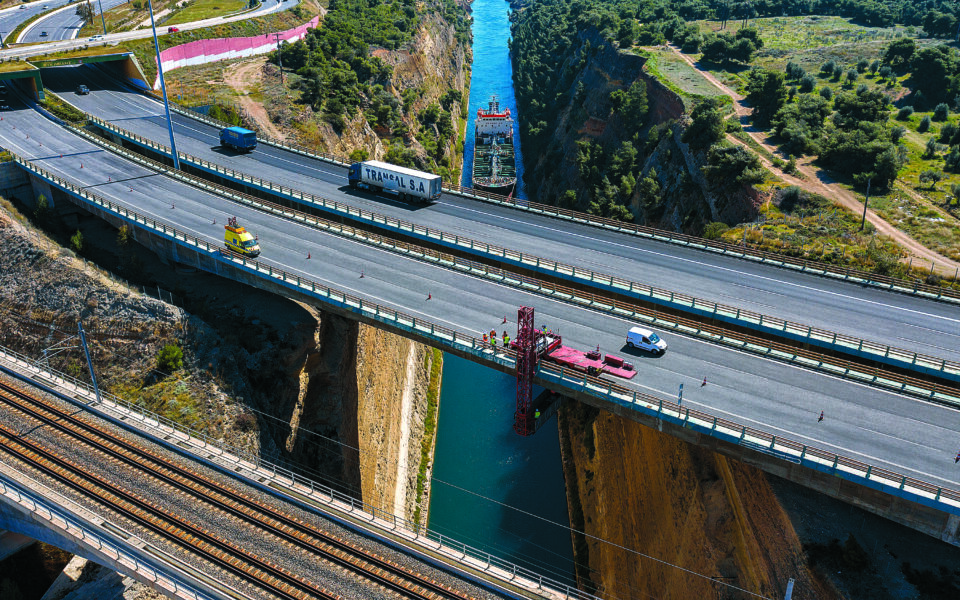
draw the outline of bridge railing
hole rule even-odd
[[[481,549],[475,548],[452,537],[431,530],[423,524],[411,521],[306,477],[295,470],[263,459],[258,455],[229,444],[223,440],[189,428],[168,418],[102,390],[100,394],[105,405],[118,407],[148,429],[158,429],[188,444],[199,442],[205,453],[215,453],[217,458],[228,461],[248,473],[255,481],[267,472],[275,479],[288,481],[291,487],[326,498],[328,503],[340,508],[367,524],[379,528],[388,522],[392,531],[405,530],[413,540],[434,542],[433,550],[461,564],[510,581],[518,579],[534,582],[538,589],[554,590],[573,600],[598,600],[595,596],[585,593],[566,583],[554,580]],[[32,358],[16,351],[0,346],[0,359],[31,366],[34,375],[38,375],[56,385],[69,387],[79,392],[79,400],[88,405],[96,404],[96,394],[88,383],[62,372],[56,371]],[[183,444],[177,444],[177,450],[183,450]]]
[[[114,540],[107,539],[102,531],[98,532],[67,511],[57,507],[35,493],[25,488],[4,474],[0,474],[0,495],[5,496],[33,513],[38,520],[49,522],[51,526],[80,541],[113,560],[118,564],[137,572],[152,580],[156,587],[168,590],[178,597],[196,600],[209,600],[212,596],[205,595],[155,566],[156,557],[145,557],[130,550],[130,546],[125,547]]]
[[[577,303],[609,313],[655,324],[766,356],[814,367],[848,378],[868,382],[901,392],[948,403],[960,404],[960,390],[940,383],[885,371],[879,366],[872,367],[798,347],[753,336],[670,314],[660,314],[657,310],[546,282],[474,261],[379,235],[304,213],[177,171],[172,176],[246,204],[311,226],[406,255],[414,256],[476,275],[481,275],[504,284]],[[160,169],[163,165],[137,154],[129,153],[132,160]],[[942,360],[938,369],[946,375],[955,375],[951,371],[953,363]],[[914,357],[912,364],[934,371],[938,370]]]
[[[960,290],[923,283],[918,279],[906,280],[822,262],[784,255],[740,245],[683,234],[570,210],[479,190],[449,183],[443,187],[447,191],[529,212],[603,228],[646,238],[756,261],[811,274],[852,281],[904,293],[920,295],[960,304]],[[273,139],[258,132],[258,139],[270,145],[289,150],[305,156],[317,158],[343,166],[351,162],[347,157],[325,153]],[[218,127],[225,127],[229,125],[187,107],[171,104],[175,111]],[[956,284],[960,275],[959,269],[952,280]]]
[[[871,487],[882,487],[886,492],[960,516],[960,491],[935,485],[834,453],[778,436],[638,391],[558,365],[541,362],[537,374],[539,382],[558,384],[612,403],[623,405],[684,427],[688,427],[825,472],[838,475]],[[240,270],[268,277],[271,281],[321,300],[343,310],[357,313],[419,336],[435,347],[468,353],[481,361],[515,368],[515,353],[508,349],[491,347],[476,337],[378,304],[255,260],[234,254],[162,223],[115,204],[89,191],[46,171],[13,153],[18,164],[78,196],[123,218],[154,230],[182,244],[204,252],[219,263],[231,263]]]
[[[960,362],[944,359],[766,315],[629,280],[498,246],[354,207],[350,205],[281,185],[228,168],[185,153],[177,153],[182,159],[208,171],[282,195],[319,209],[344,215],[388,229],[457,247],[536,270],[552,272],[561,277],[578,280],[605,287],[616,293],[633,295],[640,299],[693,311],[709,317],[732,322],[742,322],[760,329],[785,335],[798,341],[835,348],[879,361],[910,367],[919,367],[929,372],[939,372],[960,382]],[[168,147],[123,129],[89,114],[90,121],[101,127],[162,153],[169,154]],[[592,302],[622,304],[605,296],[554,286],[558,290],[588,298]],[[249,199],[285,216],[292,210],[267,201],[243,195]],[[443,260],[467,264],[472,268],[486,268],[483,264],[443,254]],[[205,186],[230,194],[240,194],[234,190],[208,182],[201,182]],[[311,220],[311,214],[297,213],[299,220]],[[140,157],[160,168],[166,169],[162,164]]]

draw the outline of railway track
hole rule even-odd
[[[311,553],[372,583],[406,598],[433,600],[468,600],[470,596],[359,547],[296,517],[212,480],[198,472],[166,461],[149,450],[47,403],[38,397],[0,381],[0,401],[64,435],[80,440],[92,448],[134,468],[148,473],[160,481]],[[284,598],[331,598],[335,596],[253,553],[235,547],[202,527],[132,494],[30,441],[18,439],[16,433],[0,425],[0,443],[5,452],[15,453],[65,484],[86,494],[93,494],[133,520],[164,536],[176,535],[177,543],[185,543],[212,558],[216,563],[244,579],[256,581]]]

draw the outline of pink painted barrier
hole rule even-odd
[[[185,66],[201,64],[227,59],[232,59],[264,54],[277,49],[277,34],[281,41],[291,42],[302,39],[308,29],[316,27],[319,22],[319,15],[310,21],[298,27],[281,32],[248,37],[204,39],[168,48],[160,53],[162,65],[165,72]],[[153,88],[159,90],[159,74]]]

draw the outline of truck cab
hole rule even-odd
[[[251,257],[257,257],[260,253],[260,248],[256,239],[243,227],[239,225],[236,217],[229,217],[228,223],[225,227],[224,241],[227,248],[243,255]]]

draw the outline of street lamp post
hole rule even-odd
[[[156,54],[158,72],[165,109],[171,147],[172,156],[174,164],[174,168],[178,170],[180,169],[178,154],[173,131],[171,118],[161,59],[158,40],[155,25],[154,14],[152,8],[152,1],[148,0],[148,5],[150,14],[151,24]]]
[[[101,0],[97,0],[100,11],[100,13],[104,35],[107,33],[102,5],[102,1]]]

